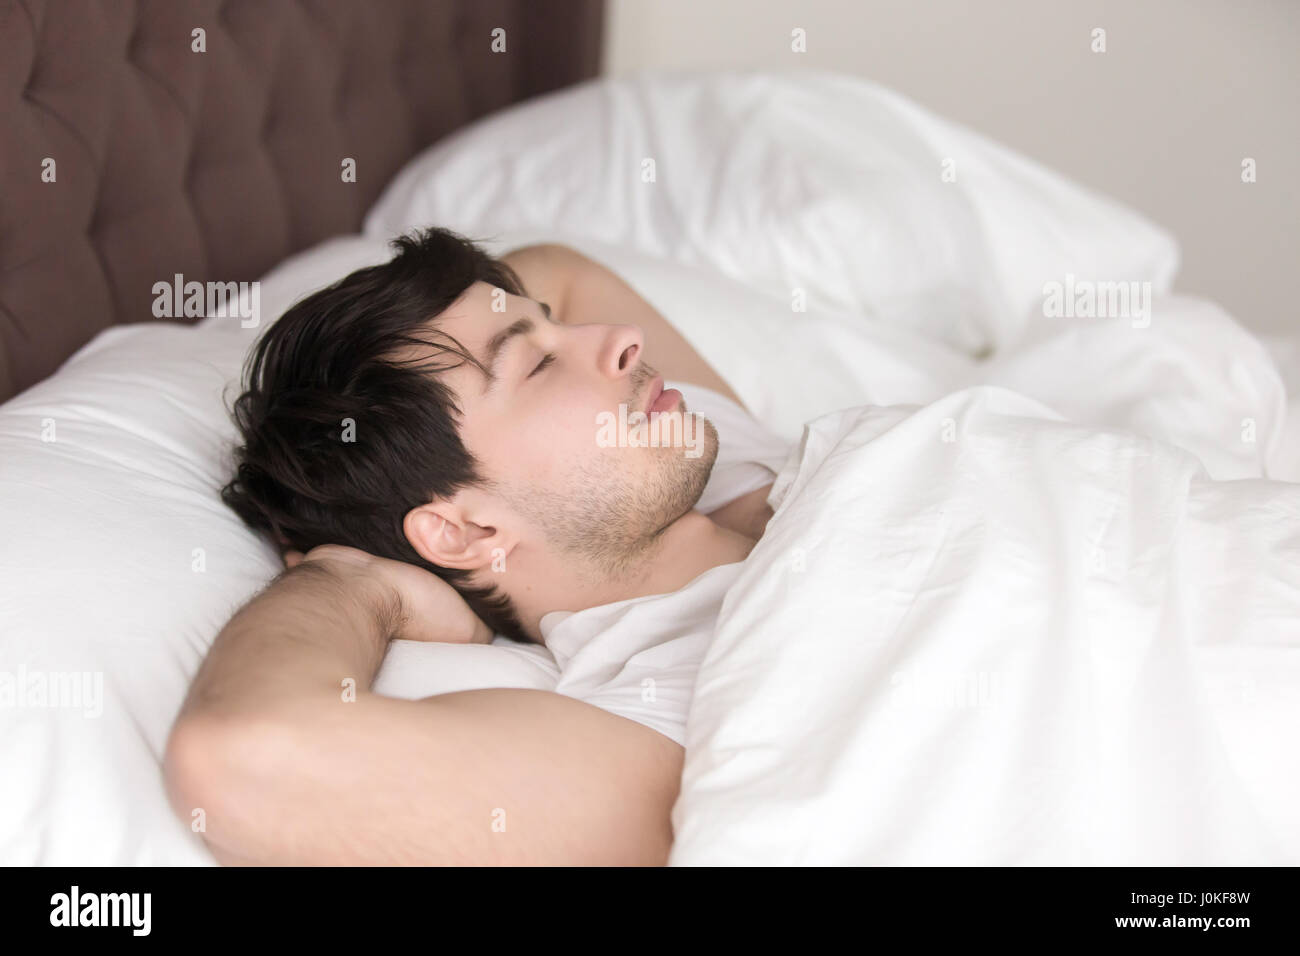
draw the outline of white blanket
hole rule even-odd
[[[1300,694],[1300,485],[1261,479],[1215,482],[1186,450],[1133,434],[1071,424],[1034,399],[987,385],[956,392],[927,406],[863,407],[830,412],[811,423],[772,490],[776,513],[727,597],[697,681],[681,795],[675,807],[673,864],[1211,864],[1300,862]]]

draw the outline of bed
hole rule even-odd
[[[24,179],[9,165],[0,224],[0,302],[8,400],[0,409],[0,695],[11,692],[0,734],[0,860],[36,864],[212,864],[199,837],[168,811],[157,764],[187,685],[222,623],[278,570],[278,556],[218,502],[233,433],[223,408],[250,344],[295,298],[389,254],[390,237],[428,223],[456,229],[498,253],[538,240],[567,242],[617,271],[677,326],[755,412],[794,448],[770,499],[778,512],[728,599],[696,682],[671,863],[1293,864],[1299,859],[1300,485],[1291,340],[1262,341],[1215,304],[1176,293],[1177,242],[1143,217],[875,84],[828,73],[684,73],[596,79],[600,5],[574,2],[566,19],[536,18],[525,4],[396,5],[381,24],[349,18],[350,4],[275,4],[278,31],[250,30],[246,6],[106,8],[107,55],[58,4],[5,7],[4,36],[30,36],[31,55],[9,69],[28,112],[6,128],[37,170],[47,153],[61,158],[55,183]],[[500,638],[488,646],[392,644],[375,685],[380,693],[412,698],[476,686],[557,688],[560,675],[547,651]],[[246,282],[226,308],[176,320],[156,313],[156,282]],[[41,218],[59,183],[76,189],[91,158],[98,189]],[[508,60],[465,41],[506,25]],[[122,162],[129,143],[161,144],[141,166]],[[439,50],[451,61],[426,72],[414,50]],[[232,42],[240,54],[194,67]],[[189,51],[201,21],[209,53]],[[345,159],[356,159],[356,183],[339,178]],[[1133,296],[1108,312],[1118,283]]]

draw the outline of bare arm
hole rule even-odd
[[[391,635],[415,639],[474,639],[467,633],[447,635],[446,593],[460,597],[436,577],[412,566],[363,556],[373,563],[317,559],[315,552],[237,614],[218,637],[197,676],[168,743],[164,769],[171,806],[187,822],[196,807],[204,810],[207,842],[220,861],[267,864],[663,864],[671,844],[670,811],[678,791],[683,755],[681,746],[649,728],[571,698],[545,691],[509,689],[467,691],[412,701],[380,697],[369,690]],[[355,680],[355,700],[345,701],[344,680]]]

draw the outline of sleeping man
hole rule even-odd
[[[617,276],[568,247],[533,245],[494,260],[462,236],[436,229],[400,239],[392,262],[358,271],[291,306],[257,344],[235,412],[243,443],[223,498],[245,521],[284,547],[289,568],[227,623],[198,673],[168,743],[165,765],[170,800],[183,820],[202,807],[207,845],[225,863],[663,864],[672,843],[670,812],[679,789],[685,720],[693,679],[723,595],[771,517],[767,494],[787,449],[747,413],[723,380],[668,322]],[[391,639],[491,643],[495,635],[546,645],[562,671],[558,692],[510,688],[466,690],[411,701],[379,696],[370,689]],[[601,424],[637,415],[679,424],[675,441],[633,441]]]

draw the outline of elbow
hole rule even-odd
[[[263,862],[259,848],[265,844],[258,824],[268,816],[263,805],[269,791],[257,781],[265,779],[260,769],[275,766],[270,754],[277,735],[265,727],[246,727],[199,716],[184,716],[174,725],[168,739],[162,764],[163,779],[167,800],[174,814],[204,841],[216,861],[224,865],[245,865]]]
[[[199,808],[200,780],[207,781],[206,764],[211,756],[211,748],[208,743],[211,734],[204,722],[191,717],[183,717],[174,724],[167,741],[162,762],[163,781],[168,802],[174,814],[183,821],[197,825],[193,812]]]

